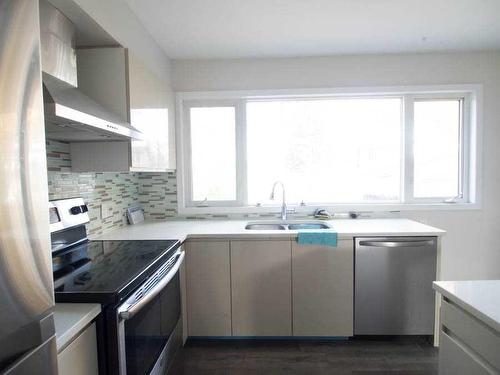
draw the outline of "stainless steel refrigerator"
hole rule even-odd
[[[47,179],[41,74],[40,62],[39,11],[38,0],[0,0],[0,297],[0,374],[57,374],[56,348],[52,308],[54,304],[49,235]]]

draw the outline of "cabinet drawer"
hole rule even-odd
[[[473,350],[478,353],[493,367],[500,372],[500,336],[475,318],[464,311],[459,307],[443,299],[441,307],[441,324],[449,330],[455,336]]]
[[[490,371],[482,364],[472,357],[462,345],[443,331],[440,331],[440,338],[439,363],[439,374],[442,375],[491,375],[496,373]]]
[[[98,369],[96,331],[95,322],[87,328],[72,342],[63,350],[57,355],[59,375],[98,375]]]

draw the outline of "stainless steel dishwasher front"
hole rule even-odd
[[[435,300],[431,284],[436,278],[437,237],[372,237],[370,238],[356,238],[355,245],[355,302],[354,335],[433,335]]]

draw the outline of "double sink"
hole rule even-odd
[[[275,230],[279,231],[292,230],[301,230],[305,229],[320,230],[333,229],[328,223],[315,221],[281,221],[277,222],[267,221],[261,221],[259,222],[249,222],[245,227],[245,229],[250,230]]]

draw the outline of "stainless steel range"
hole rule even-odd
[[[55,296],[57,302],[97,302],[102,305],[103,313],[101,322],[98,326],[100,371],[112,375],[166,374],[177,350],[182,346],[182,329],[179,270],[185,256],[178,240],[146,241],[90,241],[87,237],[85,226],[89,219],[87,207],[82,198],[50,201],[50,217]]]

